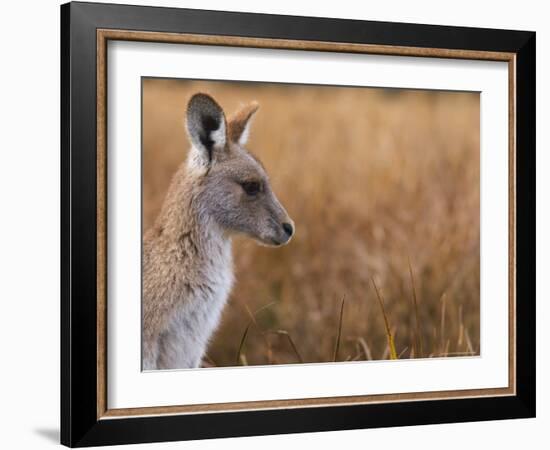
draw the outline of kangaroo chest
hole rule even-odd
[[[233,282],[233,273],[230,243],[228,243],[210,252],[208,260],[197,266],[192,273],[184,274],[180,289],[174,294],[178,297],[175,302],[175,307],[170,319],[168,329],[161,335],[159,361],[161,366],[174,368],[193,367],[199,366],[207,347],[209,339],[217,328]]]

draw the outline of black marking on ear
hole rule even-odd
[[[212,153],[214,142],[214,140],[212,140],[211,133],[216,130],[220,129],[220,119],[214,116],[210,115],[205,115],[201,117],[201,130],[199,134],[199,138],[202,145],[207,149],[209,162],[212,162]]]

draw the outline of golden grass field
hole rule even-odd
[[[189,146],[183,121],[188,99],[196,92],[209,92],[229,114],[239,106],[255,99],[261,105],[252,126],[248,148],[262,160],[269,174],[274,191],[295,222],[296,235],[287,247],[273,249],[262,247],[243,238],[236,241],[234,247],[236,281],[221,324],[208,350],[205,365],[277,364],[375,359],[454,356],[479,354],[480,270],[479,189],[479,94],[468,93],[266,84],[147,79],[143,80],[143,231],[153,223],[176,167],[184,161]],[[395,356],[389,347],[390,336],[395,344]]]

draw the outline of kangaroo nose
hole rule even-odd
[[[293,234],[294,230],[292,224],[288,223],[283,223],[282,225],[283,229],[288,236],[291,237]]]

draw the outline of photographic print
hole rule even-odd
[[[443,91],[230,81],[212,81],[142,77],[142,370],[156,370],[309,363],[336,363],[417,358],[471,357],[480,355],[480,99],[478,92]]]
[[[89,3],[76,3],[61,6],[61,443],[70,446],[91,446],[535,417],[534,191],[535,141],[535,32],[520,31]]]

